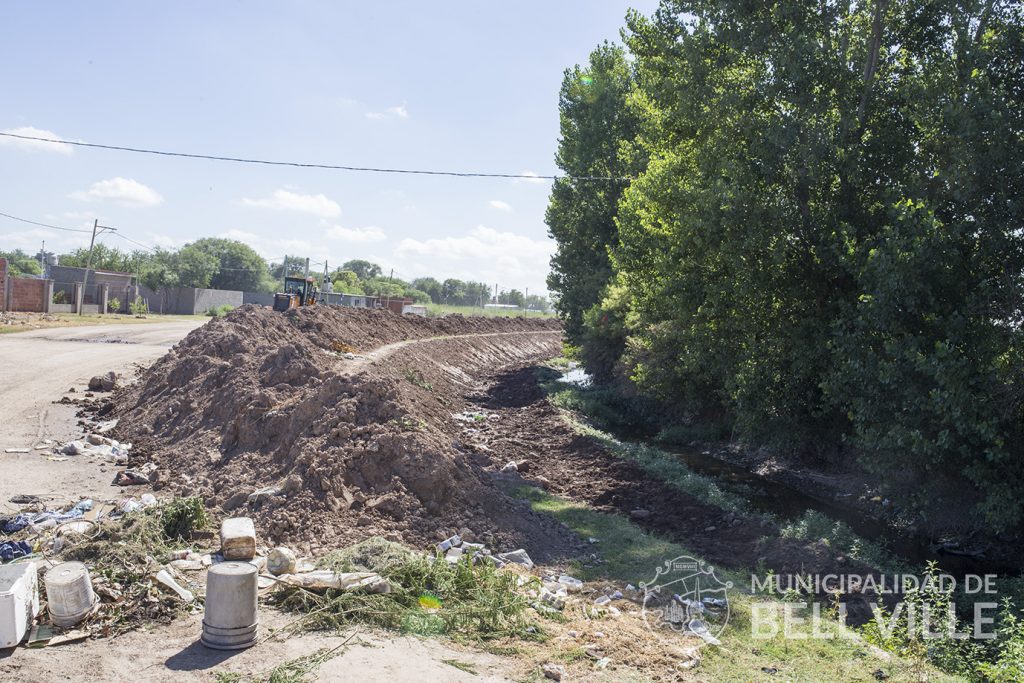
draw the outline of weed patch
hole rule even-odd
[[[529,607],[527,597],[519,592],[518,574],[498,570],[488,563],[473,565],[468,558],[456,564],[413,553],[399,546],[380,539],[370,539],[351,548],[324,556],[319,565],[338,571],[375,571],[388,580],[392,587],[391,592],[382,594],[336,591],[321,594],[291,586],[280,588],[270,599],[282,609],[304,615],[292,626],[296,631],[331,630],[359,623],[420,635],[442,635],[479,640],[503,637],[536,638],[537,631],[527,611]]]

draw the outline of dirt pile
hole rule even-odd
[[[472,422],[485,417],[460,415],[466,408],[464,398],[485,374],[557,354],[562,339],[558,322],[540,319],[451,317],[428,319],[360,309],[318,307],[281,313],[246,305],[194,331],[116,398],[120,439],[134,442],[133,461],[152,460],[160,467],[162,485],[185,494],[202,494],[208,503],[255,517],[265,539],[308,547],[330,547],[380,533],[421,545],[455,529],[467,529],[493,547],[528,544],[537,556],[562,552],[575,542],[566,531],[499,494],[482,468],[489,463],[485,447],[474,443]]]

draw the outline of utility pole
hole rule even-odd
[[[390,270],[388,282],[389,286],[386,296],[385,308],[389,310],[390,298],[390,286],[392,282],[393,278],[393,274],[394,272],[392,267]]]
[[[524,306],[523,304],[524,312],[524,317],[528,316],[529,309],[529,305],[528,301],[529,291],[528,287],[525,288],[524,301]]]
[[[44,278],[46,273],[44,262],[45,260],[45,241],[43,239],[39,256],[40,267],[41,269],[41,274]]]
[[[87,259],[87,264],[81,290],[78,297],[77,307],[79,316],[83,315],[84,301],[88,280],[89,273],[92,263],[93,252],[96,236],[108,230],[112,232],[117,230],[114,228],[98,225],[98,219],[94,219],[94,225],[90,242],[89,253]],[[98,312],[102,314],[103,310]]]
[[[310,260],[307,256],[305,262],[305,274],[303,278],[308,279],[309,276]]]

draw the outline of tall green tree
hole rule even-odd
[[[603,239],[617,274],[615,287],[585,322],[594,333],[602,320],[621,332],[623,358],[640,390],[661,397],[682,416],[726,419],[742,437],[775,440],[808,453],[830,454],[847,445],[919,509],[928,509],[928,494],[947,489],[977,501],[990,522],[1006,526],[1024,520],[1024,506],[1015,493],[1024,482],[1021,302],[1024,222],[1024,35],[1020,4],[969,0],[751,3],[664,0],[653,18],[630,14],[626,42],[635,60],[635,89],[628,102],[639,118],[636,141],[649,162],[618,203],[617,233]],[[562,311],[585,310],[593,299],[553,279]],[[569,196],[562,215],[585,214],[593,202]],[[552,232],[563,255],[576,234]]]
[[[583,314],[598,302],[612,275],[609,252],[617,243],[615,220],[619,199],[625,186],[625,182],[582,179],[589,177],[623,177],[632,175],[639,167],[635,156],[628,148],[636,134],[637,119],[626,104],[633,82],[630,66],[621,47],[605,43],[592,52],[587,65],[565,70],[560,93],[560,136],[555,162],[567,177],[554,181],[546,217],[549,233],[557,242],[557,250],[552,258],[547,287],[561,296],[556,307],[564,322],[567,336],[572,343],[580,344],[584,327]]]
[[[441,282],[432,277],[415,278],[411,283],[414,288],[426,292],[429,296],[432,302],[436,304],[442,302],[442,291],[443,287]]]
[[[0,258],[5,258],[8,263],[8,274],[16,276],[23,276],[40,275],[43,271],[38,261],[32,258],[20,249],[16,249],[12,251],[0,251]]]
[[[266,262],[255,250],[240,241],[221,238],[203,238],[185,248],[191,251],[204,254],[216,260],[218,265],[216,270],[210,279],[208,286],[217,289],[248,291],[269,291],[275,287]]]
[[[379,265],[362,259],[356,259],[345,262],[341,269],[354,272],[360,280],[368,280],[378,278],[382,275],[382,270]]]

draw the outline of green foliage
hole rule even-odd
[[[320,561],[321,566],[338,571],[375,571],[391,582],[392,592],[381,594],[329,590],[323,595],[291,587],[281,587],[271,599],[283,609],[304,614],[292,627],[296,630],[331,630],[352,624],[361,623],[422,635],[454,635],[482,639],[510,636],[530,637],[527,596],[520,592],[515,573],[498,571],[489,563],[473,565],[468,557],[456,564],[412,553],[398,545],[375,537],[348,549],[328,555]]]
[[[404,375],[408,381],[417,386],[428,391],[433,391],[433,385],[425,379],[421,371],[409,368],[405,370]]]
[[[436,304],[442,302],[442,283],[432,277],[414,279],[411,283],[412,287],[423,292],[427,293],[431,302]]]
[[[97,242],[93,247],[92,254],[92,269],[129,273],[137,273],[145,266],[149,259],[148,255],[142,251],[129,252]],[[75,250],[70,253],[61,255],[59,261],[61,266],[85,268],[89,260],[89,250],[86,246]]]
[[[556,163],[568,176],[622,177],[634,174],[639,166],[624,149],[636,136],[637,117],[626,106],[626,99],[633,85],[633,76],[623,48],[605,43],[591,53],[588,65],[566,70],[560,92],[560,137]],[[584,329],[583,314],[597,303],[612,274],[608,251],[616,246],[615,214],[625,183],[610,181],[586,181],[567,178],[554,181],[546,219],[550,234],[557,242],[557,250],[552,259],[548,287],[561,296],[556,308],[565,321],[566,333],[571,343],[579,343]]]
[[[193,532],[202,530],[208,525],[209,520],[201,497],[195,496],[191,497],[176,498],[161,507],[161,524],[164,537],[170,540],[189,540]]]
[[[17,249],[12,251],[0,251],[0,258],[5,258],[8,263],[8,274],[15,276],[30,276],[42,274],[42,270],[38,261],[32,258],[21,250]]]
[[[365,260],[358,259],[345,262],[342,266],[342,270],[353,272],[359,280],[368,280],[378,278],[382,276],[382,270],[380,266],[374,263]]]
[[[204,313],[204,315],[214,318],[221,317],[234,310],[234,306],[225,304],[218,306],[213,306],[207,309]]]
[[[359,294],[366,294],[361,286],[358,276],[352,271],[339,269],[332,274],[333,291],[340,293]]]
[[[142,316],[148,314],[148,307],[145,301],[140,296],[136,296],[134,300],[129,305],[129,310],[132,315],[137,316]]]
[[[269,273],[267,265],[257,252],[243,242],[221,238],[203,238],[182,249],[179,255],[189,250],[191,258],[201,259],[208,264],[212,259],[216,264],[210,276],[208,285],[188,284],[183,286],[206,287],[217,289],[244,291],[272,291],[275,285]]]
[[[631,62],[616,47],[599,47],[586,67],[567,71],[561,94],[562,134],[558,162],[571,175],[639,175],[621,194],[611,183],[555,182],[547,224],[558,243],[551,279],[568,337],[598,379],[626,377],[685,421],[728,426],[734,436],[829,460],[857,453],[905,508],[936,515],[937,492],[954,490],[965,504],[977,503],[967,525],[1018,529],[1024,521],[1024,307],[1024,202],[1024,70],[1024,18],[1017,4],[952,2],[772,3],[664,0],[653,18],[631,12],[624,35]]]
[[[497,304],[514,305],[524,309],[526,301],[525,296],[520,290],[512,289],[507,291],[501,291],[497,298]]]
[[[991,661],[984,661],[978,664],[977,671],[986,680],[995,683],[1019,683],[1024,677],[1024,620],[1014,612],[1012,603],[1004,601],[1002,607],[997,634],[998,647]]]
[[[444,281],[441,286],[441,299],[439,303],[457,306],[474,306],[481,307],[490,300],[491,292],[490,286],[484,283],[476,282],[470,282],[449,278]]]
[[[113,297],[108,299],[107,303],[108,311],[113,313],[120,312],[122,306],[122,302],[117,297]]]

